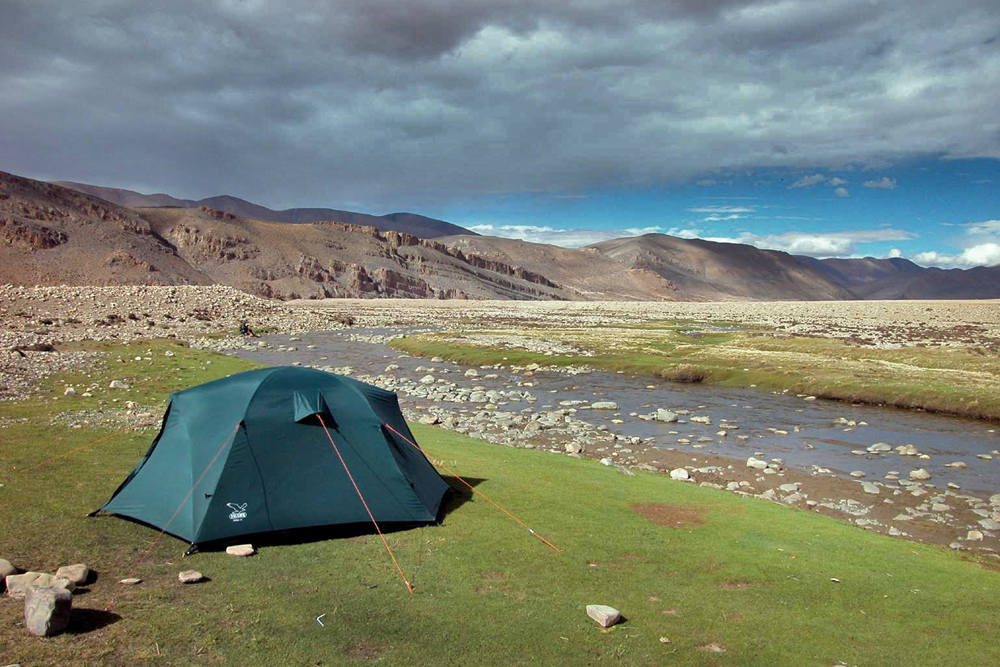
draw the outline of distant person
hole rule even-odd
[[[251,337],[256,337],[256,335],[248,324],[244,319],[240,324],[240,334],[244,336]]]

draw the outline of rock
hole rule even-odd
[[[582,445],[578,443],[573,442],[571,443],[566,443],[564,446],[565,451],[572,454],[578,454],[582,453],[583,449]]]
[[[606,466],[610,466],[614,464],[614,463],[613,459],[609,458],[602,458],[600,461],[601,464]]]
[[[710,416],[694,416],[689,419],[693,423],[710,424],[711,420]]]
[[[233,556],[246,557],[254,555],[255,551],[254,547],[250,544],[245,544],[241,545],[235,545],[227,547],[226,553]]]
[[[10,575],[5,578],[6,586],[6,594],[10,597],[17,599],[24,597],[28,589],[33,586],[45,588],[61,588],[71,592],[75,589],[75,585],[68,579],[60,578],[50,574],[37,572],[28,572],[20,575]]]
[[[24,612],[25,628],[32,634],[38,636],[51,636],[59,634],[65,630],[69,623],[73,597],[70,591],[60,587],[45,587],[33,586],[26,590]]]
[[[978,530],[969,530],[966,539],[970,541],[981,541],[985,538],[982,532]]]
[[[113,380],[109,385],[109,389],[116,389],[125,390],[129,389],[129,385],[124,382],[120,380]]]
[[[767,468],[767,462],[756,458],[752,456],[747,459],[746,466],[749,467],[760,470],[763,470]]]
[[[984,460],[992,460],[992,455],[988,454],[976,454],[977,458]]]
[[[961,461],[956,461],[944,465],[946,467],[958,469],[967,469],[967,464]]]
[[[67,396],[71,397],[76,395],[76,390],[72,387],[67,387],[64,391],[64,395]]]
[[[671,470],[670,475],[671,479],[678,480],[689,480],[690,476],[687,470],[683,468],[678,468]]]
[[[433,384],[435,381],[435,377],[429,374],[422,377],[419,381],[420,383],[426,385]]]
[[[869,494],[878,495],[880,491],[879,487],[875,483],[864,481],[866,482],[861,482],[864,492]]]
[[[201,573],[195,570],[188,570],[178,573],[178,581],[183,584],[188,584],[197,583],[203,581],[204,577]]]
[[[0,581],[4,580],[7,576],[16,574],[17,571],[15,567],[7,560],[0,558]]]
[[[912,444],[909,444],[896,447],[896,450],[899,455],[911,456],[915,456],[919,454],[918,450]]]
[[[420,419],[420,423],[427,425],[435,425],[440,423],[440,419],[435,415],[426,415]]]
[[[788,483],[779,485],[779,490],[790,493],[798,491],[800,487],[800,483]]]
[[[69,565],[60,567],[54,576],[64,578],[70,581],[76,586],[82,585],[90,575],[90,571],[87,565],[81,563],[79,564]]]
[[[137,585],[143,581],[139,578],[131,577],[133,578],[127,578],[119,581],[120,584],[125,585]]]
[[[587,605],[586,609],[588,616],[594,620],[602,627],[609,627],[617,623],[622,619],[619,611],[612,607],[604,605]]]
[[[990,518],[980,519],[978,523],[986,530],[995,531],[1000,530],[1000,522],[994,519]]]
[[[892,448],[889,444],[882,442],[876,443],[866,448],[867,451],[871,453],[880,453],[891,452]]]
[[[914,480],[928,480],[931,476],[924,468],[919,468],[909,472],[909,479]]]
[[[479,376],[479,372],[475,369],[468,369],[464,374],[465,377],[477,377]]]
[[[604,410],[618,410],[619,408],[618,403],[611,401],[599,401],[591,404],[591,409]]]
[[[677,414],[668,410],[662,409],[658,409],[655,417],[657,421],[668,423],[672,423],[677,422],[678,418]]]
[[[804,401],[809,401],[809,402],[817,400],[815,396],[810,395],[803,398]]]
[[[865,473],[862,471],[853,471],[849,473],[849,475],[856,478],[860,478],[865,476]]]
[[[996,506],[1000,506],[1000,494],[995,494],[990,496],[989,501],[991,505]]]

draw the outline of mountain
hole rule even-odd
[[[381,231],[398,231],[412,234],[421,238],[431,238],[459,234],[474,235],[474,232],[454,224],[413,213],[393,213],[381,216],[327,208],[295,208],[283,210],[275,210],[235,197],[225,195],[196,200],[178,199],[166,194],[155,194],[147,195],[125,189],[104,187],[67,181],[57,181],[53,184],[88,194],[121,206],[136,207],[162,207],[195,208],[203,206],[242,217],[260,220],[298,224],[328,221],[371,226]]]
[[[785,252],[759,249],[750,245],[714,242],[697,239],[688,240],[659,234],[649,234],[641,236],[609,240],[588,247],[602,256],[613,259],[631,269],[648,271],[668,281],[674,291],[682,295],[684,300],[834,300],[851,299],[854,295],[847,289],[831,280],[822,273]]]
[[[247,219],[212,208],[127,208],[71,189],[0,172],[0,283],[32,285],[195,284],[227,284],[254,294],[283,299],[329,297],[489,298],[502,299],[566,299],[574,296],[542,275],[506,263],[452,250],[440,243],[397,231],[383,232],[371,226],[324,222],[293,225]]]
[[[616,239],[577,249],[469,234],[450,235],[429,239],[405,232],[349,222],[307,221],[331,209],[292,209],[279,213],[230,196],[206,199],[215,207],[170,197],[79,185],[72,189],[0,172],[0,282],[25,285],[226,284],[260,296],[284,299],[330,297],[380,297],[563,300],[807,300],[1000,298],[1000,266],[947,270],[921,267],[903,258],[817,259],[739,244],[682,239],[659,234]],[[379,217],[379,222],[407,228],[446,223],[406,213]],[[249,215],[281,214],[296,224],[255,219],[224,210],[240,210]],[[374,216],[334,211],[349,220],[368,220]]]

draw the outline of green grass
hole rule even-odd
[[[456,340],[456,332],[417,335],[390,341],[393,348],[413,355],[436,356],[471,365],[527,365],[533,363],[558,366],[586,365],[600,370],[617,371],[681,381],[697,381],[732,387],[753,387],[764,390],[808,394],[830,399],[920,409],[982,419],[1000,420],[1000,358],[972,347],[905,347],[897,350],[865,347],[837,339],[789,336],[762,330],[685,335],[692,325],[666,322],[656,328],[570,329],[520,330],[516,334],[565,343],[596,353],[592,356],[551,355],[519,349],[480,346]]]
[[[647,474],[629,478],[591,461],[489,445],[438,428],[415,426],[414,433],[431,456],[446,463],[564,550],[556,554],[483,500],[452,496],[442,524],[393,533],[388,537],[416,593],[408,596],[378,540],[370,536],[265,547],[250,560],[205,552],[180,560],[186,545],[168,536],[158,543],[138,573],[145,583],[125,590],[113,610],[121,618],[108,626],[100,611],[157,535],[154,530],[113,517],[83,518],[105,501],[146,449],[152,434],[121,435],[25,472],[32,465],[95,440],[108,432],[50,426],[54,414],[76,404],[60,396],[64,378],[47,383],[47,393],[27,403],[0,404],[0,419],[31,418],[0,430],[0,554],[20,567],[51,571],[61,564],[83,561],[101,573],[96,583],[74,599],[77,631],[46,640],[31,637],[18,625],[21,603],[0,599],[0,662],[27,665],[331,665],[373,662],[395,665],[796,665],[996,665],[1000,659],[1000,575],[949,551],[868,533],[824,517]],[[159,341],[126,348],[108,347],[109,369],[91,373],[104,387],[111,378],[132,379],[128,400],[161,405],[168,391],[250,367],[248,363]],[[620,608],[627,622],[604,632],[584,615],[588,602]],[[680,527],[658,526],[632,509],[634,504],[655,505],[667,516],[687,519]],[[212,580],[194,587],[177,584],[176,573],[182,569],[197,569]],[[114,357],[132,358],[150,348],[153,362],[118,363]],[[714,642],[728,651],[721,655],[698,648]],[[111,393],[89,398],[92,410]]]

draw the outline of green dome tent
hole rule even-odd
[[[405,440],[415,441],[402,416],[394,393],[338,375],[296,367],[276,367],[240,373],[172,394],[160,431],[145,456],[100,510],[143,522],[196,545],[253,534],[299,528],[366,522],[435,522],[444,491],[450,488],[420,451]]]

